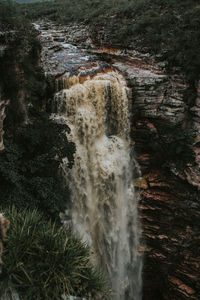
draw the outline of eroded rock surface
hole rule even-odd
[[[97,36],[93,37],[88,27],[75,25],[61,28],[56,27],[53,38],[43,39],[44,34],[47,38],[48,30],[52,31],[52,24],[44,25],[40,28],[44,31],[40,37],[43,45],[42,62],[46,72],[58,78],[64,73],[67,78],[73,74],[83,76],[90,75],[103,68],[114,68],[122,72],[132,90],[132,127],[133,149],[141,170],[137,172],[136,188],[140,189],[140,204],[141,218],[143,225],[143,239],[145,247],[144,264],[144,300],[184,300],[189,299],[196,300],[200,299],[200,201],[199,196],[200,178],[200,81],[197,85],[197,96],[193,106],[187,99],[189,87],[183,76],[175,74],[167,74],[164,62],[157,63],[155,59],[148,54],[142,54],[134,50],[130,50],[105,48],[103,41],[104,37],[103,29]],[[98,57],[105,58],[109,63],[100,63]],[[63,61],[65,51],[68,51],[68,59]],[[78,46],[88,48],[82,51]]]
[[[73,76],[73,75],[81,77],[87,76],[91,76],[101,71],[108,66],[105,62],[100,62],[97,56],[89,51],[85,49],[80,48],[75,45],[70,44],[71,39],[68,38],[67,29],[63,28],[57,28],[57,26],[51,23],[49,28],[46,24],[41,23],[39,27],[41,31],[39,38],[43,46],[42,51],[41,58],[41,62],[45,72],[49,75],[54,77],[57,79],[61,76],[67,78]],[[75,38],[76,34],[72,37]],[[84,36],[81,35],[83,39]]]
[[[184,79],[175,75],[168,75],[158,66],[146,64],[140,66],[131,61],[123,63],[115,61],[114,65],[124,73],[132,89],[133,99],[132,119],[133,123],[132,131],[135,144],[134,149],[145,183],[141,186],[140,203],[141,218],[143,226],[143,236],[145,245],[144,266],[144,300],[165,299],[169,300],[188,299],[199,299],[200,295],[199,265],[200,259],[199,246],[200,226],[200,208],[199,185],[200,181],[199,148],[199,118],[198,114],[199,104],[199,85],[197,89],[197,96],[196,105],[191,108],[185,98],[188,86]],[[193,159],[187,159],[191,155]]]
[[[145,186],[141,186],[140,203],[141,218],[143,226],[143,232],[144,242],[146,246],[144,262],[144,300],[165,299],[169,300],[188,299],[199,299],[200,284],[199,272],[200,252],[199,254],[200,219],[199,184],[200,180],[199,149],[198,139],[199,133],[199,122],[197,114],[199,101],[198,96],[195,107],[190,108],[185,99],[185,95],[188,87],[187,83],[181,78],[174,75],[168,75],[157,70],[147,68],[143,69],[133,66],[127,68],[116,63],[124,72],[133,91],[133,125],[132,132],[135,143],[134,148],[141,171],[146,183]],[[189,155],[194,156],[193,160],[187,160]],[[189,137],[194,133],[194,139]],[[193,116],[190,111],[194,112]]]
[[[5,109],[9,102],[9,100],[0,100],[0,150],[3,150],[4,149],[3,136],[4,132],[3,127],[3,123],[6,116],[5,111]]]

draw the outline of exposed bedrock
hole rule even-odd
[[[1,100],[1,97],[0,100],[0,150],[3,150],[4,149],[3,136],[4,132],[3,127],[3,123],[6,116],[5,111],[5,109],[9,102],[8,100]]]
[[[198,93],[195,106],[189,106],[185,98],[188,87],[184,80],[175,75],[169,76],[154,67],[142,65],[142,68],[133,65],[129,67],[120,63],[115,63],[124,73],[133,91],[133,118],[132,134],[135,145],[134,149],[143,177],[140,196],[140,210],[143,227],[143,238],[145,246],[143,277],[143,300],[165,299],[169,300],[188,299],[200,299],[200,281],[199,276],[200,258],[199,250],[200,218],[199,185],[200,181],[199,148],[199,84],[197,88]]]
[[[189,99],[191,90],[183,76],[175,74],[167,74],[164,62],[157,63],[152,56],[131,50],[105,48],[104,33],[101,29],[94,39],[88,28],[82,25],[75,25],[61,28],[54,33],[54,46],[51,36],[43,44],[42,62],[46,72],[58,78],[61,75],[67,77],[72,74],[84,77],[86,68],[89,75],[109,67],[117,69],[123,73],[132,92],[132,138],[133,150],[141,171],[135,170],[135,186],[140,192],[140,214],[143,226],[143,240],[145,252],[143,274],[144,281],[143,288],[143,300],[195,300],[200,299],[200,203],[199,195],[200,181],[200,82],[196,87],[196,100],[191,103]],[[63,63],[62,54],[67,48],[71,53],[71,58]],[[69,44],[87,48],[91,52],[85,52],[76,48],[72,49]],[[105,59],[107,63],[99,62],[99,57]],[[47,30],[52,24],[46,25],[42,29]],[[48,54],[50,50],[51,54],[50,62]],[[61,85],[63,81],[58,81]],[[70,80],[66,81],[70,84]]]

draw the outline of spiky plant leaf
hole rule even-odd
[[[90,250],[87,244],[84,243],[77,237],[63,227],[58,227],[55,223],[49,222],[36,210],[24,210],[20,212],[13,207],[4,212],[11,224],[4,250],[4,264],[0,282],[0,294],[4,294],[11,286],[17,291],[23,300],[30,299],[44,300],[45,299],[60,299],[62,294],[68,294],[84,297],[88,299],[102,299],[102,295],[104,294],[105,280],[101,272],[94,268],[90,262]]]

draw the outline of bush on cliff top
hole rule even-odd
[[[35,210],[31,211],[27,210],[20,212],[13,208],[4,210],[5,217],[10,220],[10,228],[7,234],[7,240],[4,247],[4,253],[3,260],[4,262],[2,274],[0,276],[0,294],[8,293],[13,289],[19,293],[21,299],[26,300],[60,299],[63,293],[70,295],[85,297],[88,299],[100,299],[104,293],[105,281],[101,273],[90,264],[90,248],[70,232],[63,227],[58,228],[54,223],[44,221],[44,216]]]

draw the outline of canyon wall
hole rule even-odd
[[[84,239],[92,247],[93,259],[102,269],[106,274],[111,291],[110,295],[111,299],[141,300],[141,261],[138,251],[140,231],[138,226],[137,201],[135,194],[132,175],[132,166],[130,154],[130,101],[130,91],[124,78],[119,71],[115,71],[108,63],[101,61],[97,55],[65,42],[63,35],[65,31],[52,27],[44,29],[41,25],[39,37],[43,47],[41,58],[41,62],[46,74],[54,78],[56,91],[52,100],[50,109],[52,120],[58,123],[66,123],[71,130],[69,137],[76,145],[76,152],[74,158],[74,166],[70,172],[64,161],[62,165],[63,178],[70,182],[71,198],[64,218],[68,218],[68,225]]]
[[[6,116],[5,111],[5,109],[9,102],[9,100],[0,100],[0,150],[3,150],[4,149],[3,136],[4,132],[3,127],[3,122]]]
[[[100,28],[97,35],[90,33],[90,28],[74,25],[65,28],[64,38],[67,42],[89,48],[93,53],[98,54],[123,74],[132,90],[132,129],[133,151],[139,166],[135,170],[135,184],[140,200],[140,215],[143,227],[144,260],[143,277],[143,300],[151,300],[162,299],[173,300],[200,299],[199,261],[200,207],[199,195],[200,181],[200,145],[199,141],[200,131],[200,85],[197,83],[195,101],[190,101],[191,88],[183,76],[179,73],[169,74],[166,70],[166,65],[164,61],[157,62],[156,58],[147,53],[143,54],[135,50],[128,50],[110,47],[104,30]]]
[[[188,101],[191,88],[182,74],[167,74],[165,62],[157,62],[156,58],[147,53],[143,54],[134,49],[130,50],[110,47],[103,29],[99,29],[98,34],[94,35],[86,25],[75,25],[62,27],[60,32],[55,33],[54,39],[56,43],[52,46],[50,37],[42,51],[41,64],[46,66],[45,72],[56,78],[58,84],[63,85],[59,77],[64,74],[68,78],[68,71],[75,75],[81,72],[83,77],[89,73],[90,77],[98,71],[115,69],[122,73],[132,91],[131,102],[132,109],[131,123],[132,151],[137,161],[134,171],[135,179],[135,186],[139,199],[140,216],[143,229],[142,248],[144,248],[143,287],[143,300],[186,300],[190,299],[196,300],[200,298],[200,278],[199,274],[200,262],[199,252],[200,245],[199,241],[200,229],[200,203],[199,199],[200,175],[200,83],[196,85],[196,96],[194,102]],[[0,146],[2,150],[3,120],[5,116],[5,106],[8,102],[3,99],[0,103]],[[63,59],[61,48],[59,43],[63,43],[65,49],[73,50],[75,55],[67,61]],[[75,48],[69,44],[89,49],[91,56],[90,62],[88,64],[88,53],[82,51],[81,58]],[[43,30],[49,29],[53,24],[43,24]],[[53,58],[47,63],[47,52]],[[87,74],[83,74],[86,67],[88,69]]]
[[[2,99],[2,88],[0,84],[0,150],[2,150],[4,149],[3,136],[4,132],[3,127],[3,123],[6,116],[5,111],[5,109],[9,102],[9,100]],[[0,58],[3,58],[5,52],[7,47],[6,40],[6,36],[7,36],[6,32],[0,32]]]
[[[140,201],[140,207],[145,247],[143,278],[144,278],[144,299],[199,299],[200,284],[199,279],[199,224],[200,220],[199,187],[199,157],[198,130],[199,126],[198,115],[198,97],[194,107],[190,107],[184,98],[188,87],[182,78],[175,75],[167,75],[153,65],[133,66],[126,69],[127,79],[133,90],[133,125],[132,129],[136,158],[140,166],[143,178],[141,186]]]

